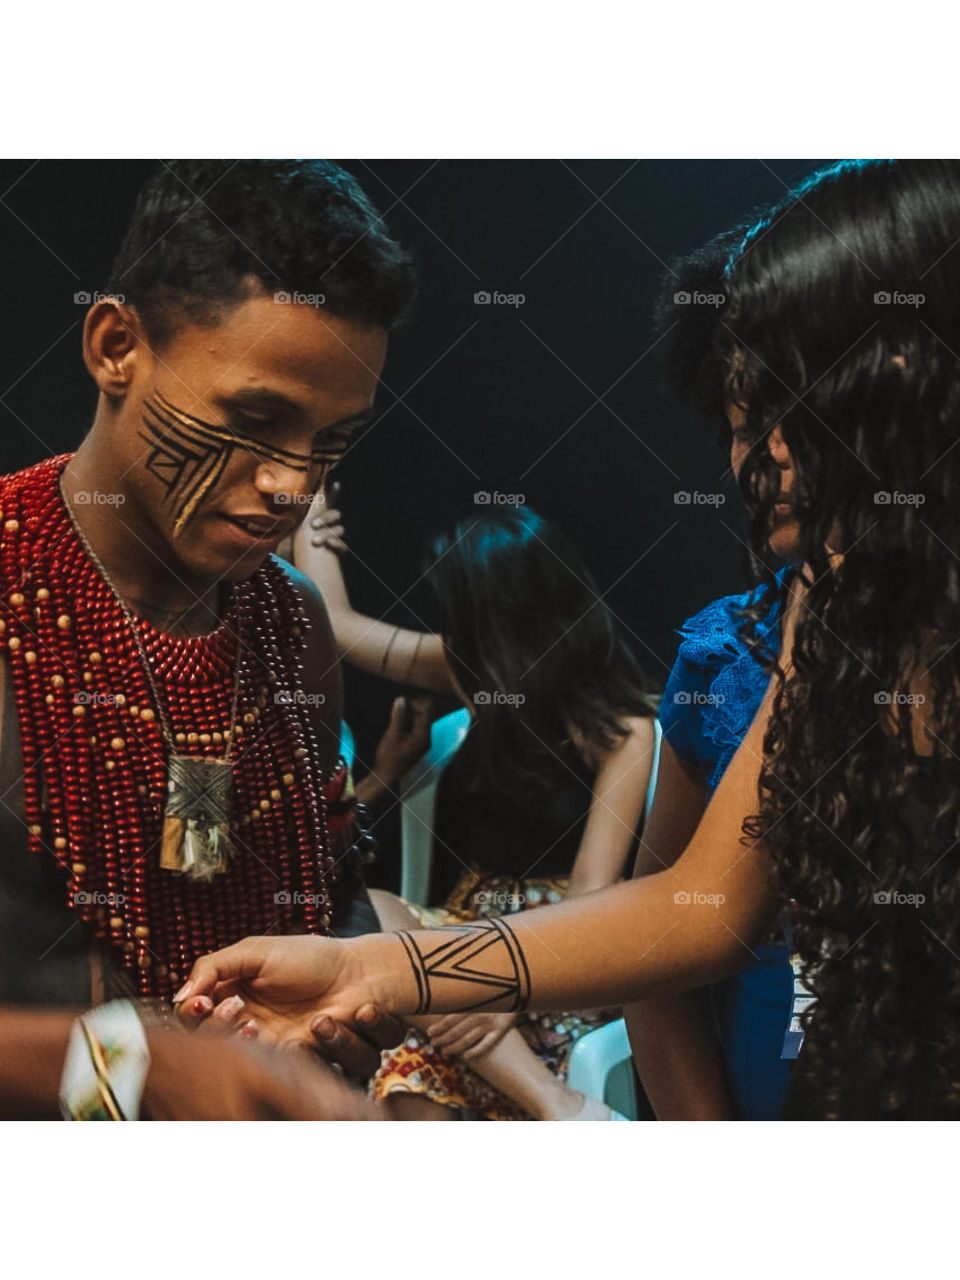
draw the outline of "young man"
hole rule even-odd
[[[163,165],[141,193],[103,299],[89,308],[83,331],[84,360],[100,392],[93,426],[78,450],[0,480],[0,826],[6,854],[0,863],[0,1001],[6,1005],[89,1005],[114,992],[169,999],[200,954],[253,933],[355,933],[378,927],[352,859],[344,771],[336,769],[341,717],[341,674],[323,603],[311,581],[270,555],[307,512],[309,499],[348,445],[352,431],[369,419],[389,333],[413,300],[413,268],[351,176],[328,162],[194,161]],[[358,1027],[338,1027],[331,1038],[332,1053],[349,1064],[371,1061]],[[31,1041],[22,1013],[0,1013],[0,1045],[17,1035],[27,1065]],[[63,1030],[47,1018],[38,1033],[46,1066]]]

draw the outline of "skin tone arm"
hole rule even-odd
[[[343,577],[339,554],[329,544],[329,529],[337,526],[341,513],[327,507],[324,495],[320,495],[293,538],[292,553],[296,566],[315,583],[324,598],[340,654],[346,660],[366,671],[398,683],[442,693],[457,693],[445,660],[442,636],[397,627],[361,614],[351,607]]]
[[[736,1119],[726,1083],[718,1041],[711,1025],[705,991],[691,991],[679,995],[637,1002],[624,1009],[633,1055],[648,1097],[659,1120]],[[673,866],[693,836],[707,804],[708,792],[698,774],[677,756],[665,739],[662,743],[656,797],[638,849],[635,875],[639,878]],[[675,880],[676,890],[684,890],[685,886],[678,874]]]
[[[652,767],[655,739],[652,719],[636,717],[625,722],[630,733],[613,750],[605,753],[597,768],[590,811],[570,878],[568,897],[574,897],[613,885],[622,876],[641,816]]]

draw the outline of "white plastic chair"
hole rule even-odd
[[[401,842],[402,852],[401,897],[415,904],[427,904],[432,868],[435,817],[439,780],[445,768],[464,740],[470,723],[470,713],[465,707],[434,721],[431,727],[431,744],[428,751],[401,780]]]
[[[432,870],[433,836],[438,784],[443,771],[462,743],[470,724],[470,713],[464,708],[435,721],[431,729],[431,747],[401,782],[402,897],[414,903],[426,903]],[[571,1051],[568,1079],[570,1087],[606,1103],[631,1119],[636,1119],[638,1108],[632,1066],[632,1055],[625,1023],[620,1019],[581,1036]],[[657,784],[662,736],[660,722],[654,719],[654,757],[644,805],[644,818],[650,813]]]
[[[587,1033],[576,1042],[571,1052],[568,1067],[568,1083],[571,1088],[602,1101],[633,1121],[637,1118],[638,1108],[632,1065],[632,1053],[625,1022],[621,1019]],[[659,720],[654,720],[655,735],[654,758],[645,804],[644,818],[648,815],[652,806],[658,777],[662,732]]]
[[[352,769],[355,757],[355,742],[353,734],[347,722],[341,720],[341,733],[339,749],[340,754],[344,759],[348,768]]]

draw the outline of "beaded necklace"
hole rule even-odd
[[[88,556],[62,500],[58,478],[72,455],[60,455],[0,480],[0,651],[6,651],[18,717],[24,772],[24,812],[30,852],[51,851],[66,871],[66,904],[119,953],[144,995],[170,998],[198,956],[255,933],[326,932],[332,916],[331,892],[337,880],[326,804],[343,796],[346,773],[341,767],[323,789],[316,739],[300,696],[308,624],[297,590],[273,556],[235,590],[219,628],[198,637],[171,637],[141,618],[127,619],[117,597]],[[225,745],[233,744],[234,810],[229,837],[235,852],[216,879],[199,882],[160,868],[170,754],[160,717],[165,716],[176,753],[197,760],[223,758]],[[235,725],[231,731],[231,700],[239,688]],[[165,705],[159,707],[148,670]]]
[[[233,768],[230,758],[236,739],[236,716],[240,687],[240,664],[243,636],[236,636],[236,656],[233,700],[228,729],[223,732],[227,747],[222,758],[195,757],[178,752],[135,617],[81,528],[67,498],[61,474],[60,493],[74,529],[91,561],[116,598],[131,631],[150,686],[168,754],[168,800],[165,808],[160,863],[162,869],[184,873],[195,879],[203,880],[224,872],[232,848],[228,837],[233,786]]]

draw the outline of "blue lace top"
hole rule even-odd
[[[664,735],[677,755],[699,772],[712,794],[747,731],[763,699],[770,675],[739,635],[737,613],[750,597],[750,592],[718,598],[687,620],[680,629],[681,643],[663,695],[659,715]],[[776,576],[777,592],[761,587],[771,597],[769,610],[756,631],[773,653],[779,652],[781,618],[786,579],[792,568],[786,565]]]

